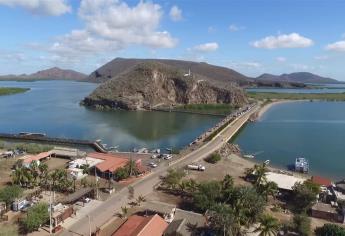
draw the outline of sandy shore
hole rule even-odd
[[[298,102],[305,101],[303,100],[275,100],[271,102],[266,104],[262,107],[261,108],[258,113],[257,116],[258,121],[266,111],[267,112],[270,108],[271,108],[276,105],[287,103]]]

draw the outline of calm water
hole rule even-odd
[[[285,168],[290,164],[294,164],[295,158],[301,156],[309,159],[311,172],[319,174],[333,178],[337,180],[345,178],[345,102],[295,102],[275,105],[264,114],[258,122],[250,123],[238,136],[234,142],[239,144],[245,153],[254,154],[259,162],[270,158],[272,164],[276,166]]]
[[[345,93],[345,84],[321,84],[323,85],[317,84],[310,84],[312,85],[319,86],[319,88],[313,89],[303,89],[283,88],[255,88],[245,89],[249,92],[266,92],[285,93]]]
[[[220,119],[211,116],[176,113],[154,112],[137,112],[115,111],[104,112],[92,110],[79,105],[79,102],[93,90],[98,85],[90,83],[63,81],[10,82],[8,81],[0,81],[0,87],[22,87],[31,88],[31,91],[25,93],[0,97],[0,132],[6,133],[31,132],[42,132],[54,137],[63,137],[92,140],[100,139],[109,146],[114,146],[119,145],[119,150],[127,150],[137,147],[159,148],[172,147],[180,148],[188,144],[204,131],[214,125]]]

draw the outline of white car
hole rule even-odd
[[[167,160],[168,160],[172,159],[172,155],[170,154],[166,154],[165,156],[164,154],[164,159]]]
[[[158,158],[158,155],[155,154],[151,156],[151,159],[155,159]]]
[[[150,165],[149,166],[153,168],[159,167],[158,166],[156,163],[152,162],[148,164]]]
[[[85,198],[84,201],[84,203],[88,203],[92,200],[89,198]]]

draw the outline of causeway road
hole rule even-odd
[[[206,143],[197,149],[178,159],[172,161],[170,165],[165,165],[155,168],[150,174],[134,183],[131,185],[134,189],[135,197],[140,195],[145,196],[151,193],[156,185],[161,181],[161,176],[164,176],[169,168],[179,168],[191,163],[196,162],[208,156],[220,148],[237,133],[238,130],[247,122],[251,115],[260,109],[260,105],[257,104],[247,111],[241,114],[210,141]],[[90,235],[90,227],[92,232],[104,224],[112,217],[119,213],[122,205],[123,206],[127,205],[130,201],[128,198],[129,193],[127,188],[123,188],[88,214],[66,228],[60,235],[66,236],[77,235],[81,235],[86,236]],[[89,223],[89,218],[90,220],[90,226]]]

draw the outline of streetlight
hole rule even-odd
[[[89,236],[92,236],[91,225],[91,219],[90,215],[87,215],[88,219],[89,227]]]

